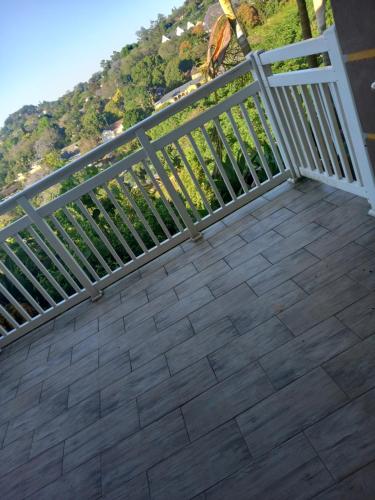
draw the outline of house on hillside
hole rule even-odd
[[[189,30],[193,28],[194,28],[195,25],[189,21],[187,24],[187,25],[186,29]]]
[[[189,94],[193,91],[197,89],[201,84],[202,76],[200,75],[197,79],[191,80],[180,86],[174,89],[163,96],[159,101],[155,102],[154,107],[157,112],[159,110],[166,105],[171,104],[177,101],[183,97]]]
[[[122,119],[115,121],[109,128],[103,130],[101,135],[102,137],[102,142],[106,142],[114,138],[123,132],[123,128]]]
[[[171,40],[169,39],[171,38],[166,37],[168,36],[162,35],[162,38],[161,43],[165,43]]]
[[[60,153],[61,158],[65,160],[71,159],[75,157],[80,154],[80,151],[78,143],[73,143],[63,148]]]
[[[176,29],[176,36],[179,37],[184,34],[185,30],[178,26]]]

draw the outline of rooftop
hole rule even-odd
[[[375,466],[375,219],[368,216],[367,200],[307,179],[294,185],[286,182],[207,229],[199,242],[186,241],[108,288],[100,302],[84,302],[3,349],[0,358],[0,488],[2,500],[30,498],[37,499],[216,499],[375,498],[374,482]]]

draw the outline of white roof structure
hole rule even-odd
[[[169,39],[171,38],[166,37],[168,36],[163,35],[162,38],[162,43],[164,43],[171,40]]]
[[[185,32],[181,27],[177,27],[176,30],[176,34],[178,37],[182,35]]]
[[[195,26],[194,24],[189,21],[187,24],[187,30],[189,30]]]

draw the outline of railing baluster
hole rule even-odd
[[[67,294],[57,282],[53,277],[48,270],[27,244],[18,234],[16,240],[18,244],[34,264],[45,277],[56,291],[62,296],[65,300],[69,298]]]
[[[219,172],[232,199],[236,201],[237,197],[226,173],[223,165],[217,153],[206,129],[203,125],[200,129],[204,137],[212,155]]]
[[[186,208],[181,199],[175,190],[165,170],[144,130],[141,129],[137,131],[137,136],[141,144],[162,181],[166,189],[181,217],[189,231],[192,239],[198,239],[202,236],[194,224]]]
[[[341,135],[340,128],[337,121],[336,116],[335,110],[332,103],[330,93],[328,88],[323,84],[319,84],[319,89],[324,102],[327,115],[331,130],[340,160],[342,169],[346,179],[349,183],[353,181],[352,173],[351,172]]]
[[[191,178],[196,189],[199,194],[208,213],[212,215],[213,213],[212,209],[193,171],[187,159],[185,154],[178,141],[177,140],[174,144],[177,150],[177,151],[181,158]]]
[[[282,159],[279,153],[278,147],[273,137],[260,101],[256,93],[253,97],[254,103],[263,128],[267,138],[276,162],[279,170],[279,172],[285,172],[285,167]],[[259,155],[261,159],[262,165],[265,171],[269,170],[268,164],[264,156],[262,148],[256,133],[249,118],[248,113],[243,103],[240,106],[245,119]]]
[[[97,197],[94,192],[90,192],[89,195],[92,200],[95,204],[104,217],[107,222],[110,226],[115,235],[126,251],[131,259],[135,259],[135,255],[118,229],[108,213],[102,204]]]
[[[18,257],[9,247],[7,243],[5,243],[0,247],[6,252],[9,257],[15,264],[23,273],[32,284],[38,291],[41,295],[53,308],[57,305],[55,301],[46,290],[45,290],[34,276]]]
[[[142,194],[147,204],[158,223],[161,228],[163,231],[167,239],[169,239],[172,237],[170,232],[161,217],[159,213],[153,204],[147,192],[143,186],[142,185],[138,178],[134,173],[132,169],[131,170],[130,168],[129,173],[136,184],[138,188]]]
[[[305,105],[308,116],[313,132],[319,151],[322,160],[324,171],[330,175],[332,175],[332,170],[329,159],[328,154],[327,148],[322,136],[321,129],[318,122],[313,105],[311,101],[311,97],[308,90],[305,85],[301,85],[302,98]]]
[[[20,327],[20,325],[16,320],[16,319],[11,316],[5,308],[1,305],[0,306],[0,313],[11,326],[15,329]],[[2,288],[0,285],[0,293]],[[5,332],[6,334],[8,333],[6,332]]]
[[[95,300],[101,296],[101,294],[91,283],[87,276],[77,264],[71,255],[67,251],[65,247],[55,235],[50,227],[40,216],[31,204],[26,198],[20,198],[19,203],[22,208],[53,248],[62,260],[90,294],[92,299]]]
[[[167,153],[164,148],[161,151],[161,152],[168,166],[172,173],[172,174],[181,190],[181,191],[189,205],[194,216],[197,221],[201,221],[201,217],[189,194],[182,181],[168,153]]]
[[[125,195],[130,203],[137,216],[143,225],[149,235],[156,246],[160,246],[160,243],[156,236],[154,232],[145,218],[139,208],[131,193],[121,177],[119,177],[116,179]]]
[[[165,196],[163,190],[159,185],[153,174],[148,166],[146,161],[142,162],[146,172],[149,177],[155,189],[158,193],[164,205],[176,226],[181,233],[185,230],[184,229],[179,219],[173,209],[171,205]]]
[[[218,190],[216,185],[209,171],[205,161],[198,146],[191,133],[188,133],[187,136],[192,147],[205,174],[212,189],[215,194],[216,198],[222,208],[225,205],[220,193]]]
[[[29,293],[17,279],[13,277],[9,270],[8,270],[4,264],[0,261],[0,269],[6,277],[12,284],[24,297],[34,308],[39,314],[43,313],[43,309],[40,307]],[[0,291],[15,308],[23,317],[30,321],[32,318],[28,312],[10,292],[0,283]]]
[[[76,244],[70,237],[58,220],[54,215],[51,215],[50,218],[51,221],[55,227],[60,233],[62,237],[67,243],[72,252],[78,256],[78,257],[89,272],[96,281],[99,281],[99,277],[95,270],[88,261]],[[74,227],[77,227],[74,225],[75,221],[74,218],[70,216],[67,210],[63,209],[64,214],[73,224]],[[74,220],[74,224],[72,221]]]
[[[254,166],[251,161],[249,156],[245,145],[243,141],[236,123],[230,109],[226,113],[229,119],[235,135],[239,143],[242,153],[243,154],[251,175],[257,187],[260,187],[260,182]],[[269,177],[269,179],[272,179],[272,173]]]
[[[322,172],[321,160],[319,156],[313,139],[311,135],[310,126],[306,119],[305,112],[303,109],[300,95],[298,91],[295,87],[290,87],[290,92],[294,100],[294,104],[297,109],[297,111],[307,142],[314,164],[315,168]]]
[[[93,218],[87,209],[83,204],[80,199],[75,202],[79,209],[91,226],[94,231],[102,242],[105,247],[109,252],[120,267],[124,266],[124,263],[113,247],[110,243],[108,239]]]
[[[214,123],[220,138],[228,155],[229,159],[243,190],[246,194],[249,190],[249,189],[243,177],[235,159],[232,151],[228,143],[218,118],[214,118]]]
[[[329,127],[321,98],[320,94],[316,86],[317,85],[311,85],[311,93],[313,101],[317,114],[319,123],[322,131],[325,144],[327,148],[331,164],[333,168],[329,172],[330,175],[335,175],[339,179],[342,177],[339,166],[336,151],[333,144],[332,136],[330,132]]]
[[[149,252],[144,242],[123,209],[114,195],[111,189],[106,185],[102,186],[106,192],[106,193],[118,212],[119,216],[129,230],[132,235],[145,255]],[[130,248],[132,257],[135,260],[137,257]],[[116,179],[118,183],[118,178],[116,178]]]

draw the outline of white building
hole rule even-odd
[[[180,37],[185,31],[180,27],[177,27],[176,30],[176,36]]]
[[[163,35],[162,38],[162,43],[164,43],[170,41],[170,38],[166,37],[168,36]]]
[[[188,30],[192,29],[195,25],[189,21],[187,24],[187,30]]]

